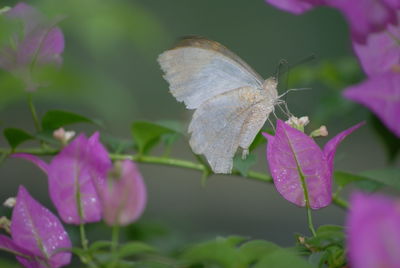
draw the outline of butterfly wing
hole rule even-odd
[[[170,84],[170,91],[177,100],[185,103],[188,109],[196,109],[204,102],[222,93],[239,88],[249,86],[262,89],[263,79],[242,60],[232,52],[217,42],[201,38],[194,37],[185,39],[178,43],[176,47],[163,53],[159,56],[158,61],[165,74],[164,77]]]
[[[212,169],[216,173],[230,173],[233,165],[233,157],[239,146],[246,151],[265,122],[273,107],[265,92],[251,87],[243,87],[237,89],[222,93],[207,101],[200,105],[195,112],[189,127],[189,131],[191,134],[190,145],[195,153],[205,155]]]

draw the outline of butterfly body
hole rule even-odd
[[[189,143],[195,154],[204,154],[214,173],[231,173],[234,155],[239,147],[243,149],[243,156],[247,154],[249,147],[271,113],[278,98],[276,78],[269,78],[265,81],[242,60],[232,52],[217,42],[201,38],[189,38],[181,41],[176,47],[161,54],[158,59],[162,69],[165,73],[164,78],[170,83],[170,92],[177,100],[185,103],[188,109],[195,109],[188,131],[192,134]]]

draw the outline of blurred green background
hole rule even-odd
[[[309,115],[311,122],[310,131],[324,123],[332,136],[358,122],[370,118],[367,110],[342,98],[339,90],[362,79],[363,75],[352,53],[347,26],[341,15],[333,9],[320,8],[299,17],[279,11],[260,0],[252,1],[205,0],[201,1],[175,0],[166,1],[144,0],[85,0],[41,1],[28,1],[49,17],[67,15],[60,24],[66,39],[64,63],[60,71],[51,74],[49,86],[35,93],[34,100],[40,115],[50,109],[61,109],[83,114],[104,121],[105,129],[101,132],[130,140],[130,125],[135,120],[180,120],[187,126],[192,114],[169,93],[156,59],[159,54],[172,46],[178,38],[188,35],[200,35],[222,43],[240,56],[265,78],[274,74],[280,60],[284,59],[293,64],[312,54],[317,58],[289,71],[289,84],[282,78],[280,92],[292,87],[313,89],[289,94],[287,100],[291,112],[298,116]],[[195,239],[218,234],[235,234],[270,240],[282,245],[293,245],[294,233],[308,233],[305,210],[298,208],[284,200],[271,185],[232,176],[212,176],[204,188],[200,182],[201,174],[194,171],[159,166],[139,165],[148,186],[149,202],[142,221],[161,223],[173,231],[175,239]],[[355,172],[384,166],[386,162],[385,150],[369,123],[344,141],[337,152],[336,169]],[[1,184],[0,201],[15,194],[18,184],[24,184],[34,197],[50,206],[45,176],[31,164],[15,159],[8,159],[1,167]],[[8,73],[0,70],[0,106],[2,127],[17,127],[34,131],[26,101],[27,97],[19,81]],[[343,224],[345,212],[333,206],[314,212],[315,224]],[[179,158],[193,159],[186,141],[182,140],[174,146],[172,155]],[[261,172],[268,172],[263,148],[259,148],[257,164],[254,169]],[[13,6],[17,1],[2,1],[2,5]],[[76,130],[95,130],[79,126]],[[320,139],[322,145],[328,139]]]

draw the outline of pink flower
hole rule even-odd
[[[141,175],[134,162],[125,159],[123,162],[117,162],[113,171],[109,173],[109,177],[108,182],[98,189],[103,208],[103,218],[108,225],[126,225],[132,223],[140,217],[144,210],[147,198],[146,188]]]
[[[329,6],[337,9],[344,15],[350,26],[351,35],[353,40],[359,43],[365,43],[368,35],[372,33],[379,32],[386,28],[390,24],[395,25],[398,21],[396,15],[397,10],[400,8],[400,2],[397,0],[359,0],[355,1],[343,0],[266,0],[266,2],[286,11],[296,14],[300,14],[309,10],[317,6]]]
[[[99,134],[96,133],[88,139],[85,135],[81,134],[73,141],[68,145],[62,149],[58,155],[53,158],[49,165],[36,156],[25,154],[14,154],[13,156],[27,159],[35,164],[45,172],[48,176],[49,190],[50,196],[60,216],[65,223],[79,224],[89,222],[96,222],[101,219],[102,211],[101,205],[98,194],[96,190],[96,186],[100,187],[105,183],[108,171],[112,166],[111,161],[105,148],[99,141]]]
[[[389,72],[371,77],[365,81],[357,85],[349,87],[343,93],[346,98],[357,102],[371,109],[393,133],[394,133],[400,138],[400,72]]]
[[[324,4],[324,0],[266,0],[266,2],[280,9],[296,14],[301,14],[312,9],[316,6]]]
[[[397,27],[389,25],[383,32],[375,33],[369,35],[366,43],[364,44],[353,42],[353,47],[364,71],[368,76],[372,76],[394,71],[395,70],[400,71],[400,46],[399,42],[400,38],[400,33]]]
[[[347,217],[347,244],[350,264],[352,268],[374,268],[379,267],[392,268],[396,268],[400,267],[400,259],[399,255],[400,249],[400,201],[391,199],[387,197],[378,195],[368,195],[360,193],[352,194],[350,203],[351,209]]]
[[[15,33],[13,37],[13,44],[3,47],[0,51],[0,68],[7,70],[23,80],[26,85],[26,90],[31,91],[36,90],[39,85],[34,79],[32,71],[41,66],[49,64],[60,65],[62,61],[61,54],[64,49],[64,36],[60,29],[56,27],[56,23],[47,20],[34,8],[24,3],[19,3],[13,8],[5,12],[5,17],[11,20],[17,20],[22,22],[23,29],[23,33]]]
[[[71,242],[59,219],[48,210],[35,200],[34,200],[23,186],[19,186],[16,204],[13,210],[11,224],[11,235],[12,239],[4,235],[0,235],[0,248],[15,253],[19,262],[24,266],[30,268],[55,268],[64,266],[69,264],[71,259],[71,253],[65,252],[57,252],[61,249],[71,248]]]
[[[370,34],[365,44],[360,44],[353,41],[353,46],[355,51],[364,70],[368,77],[365,81],[357,85],[351,86],[344,90],[343,95],[347,98],[368,107],[373,113],[377,115],[386,126],[390,130],[400,138],[400,45],[399,43],[400,33],[397,26],[388,25],[384,31],[378,33]]]
[[[331,191],[334,155],[338,145],[344,138],[362,125],[363,123],[358,124],[338,134],[327,143],[322,151],[312,138],[308,136],[301,131],[288,125],[278,119],[275,137],[264,132],[263,135],[268,139],[267,150],[267,159],[272,178],[279,193],[287,200],[299,206],[306,206],[305,190],[307,190],[311,209],[319,209],[327,206],[331,203],[332,197]],[[304,179],[304,185],[302,181],[302,176]]]

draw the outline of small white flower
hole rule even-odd
[[[323,125],[318,129],[313,131],[310,135],[312,137],[321,137],[328,136],[328,131],[325,125]]]
[[[298,124],[304,127],[305,126],[308,124],[309,124],[310,121],[308,116],[303,116],[298,119]]]
[[[62,128],[59,128],[53,132],[53,137],[57,140],[58,140],[63,144],[65,145],[68,144],[69,140],[71,140],[75,135],[76,134],[75,131],[66,131]]]
[[[0,15],[4,13],[5,13],[11,9],[11,8],[6,6],[6,7],[1,8],[0,11]]]
[[[8,233],[10,233],[10,230],[11,222],[7,217],[3,216],[1,217],[0,218],[0,229],[2,229],[6,231]]]
[[[12,208],[15,206],[16,202],[16,198],[14,197],[9,197],[3,204],[5,207]]]
[[[296,116],[291,116],[286,122],[286,123],[295,128],[303,132],[304,132],[304,128],[310,121],[308,116],[303,116],[299,118],[295,117]]]

